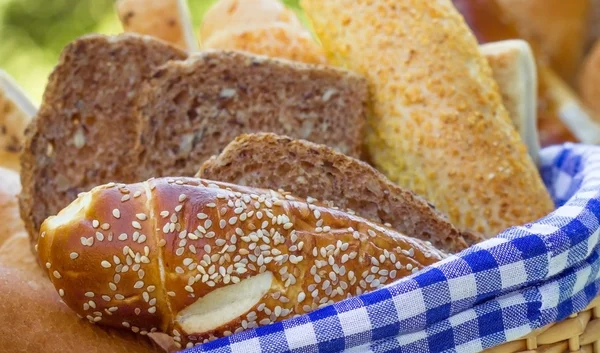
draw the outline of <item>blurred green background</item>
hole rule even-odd
[[[8,72],[21,85],[36,104],[40,102],[46,84],[47,78],[57,61],[64,46],[79,36],[90,33],[115,34],[122,32],[122,28],[114,9],[114,0],[0,0],[0,68]],[[188,0],[195,28],[197,32],[204,13],[215,0]],[[298,11],[298,0],[283,0],[287,5]]]

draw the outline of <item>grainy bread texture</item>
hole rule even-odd
[[[96,326],[90,325],[84,320],[79,319],[62,301],[50,282],[45,278],[38,279],[38,275],[32,275],[28,272],[0,265],[0,322],[4,323],[0,337],[0,352],[12,353],[23,352],[68,353],[158,353],[162,351],[151,344],[148,339],[125,332],[120,332],[116,330],[105,330]]]
[[[23,229],[23,223],[19,215],[18,196],[21,190],[21,186],[18,173],[12,170],[0,167],[0,246],[13,234],[21,232]]]
[[[381,224],[388,223],[397,231],[431,242],[438,248],[455,253],[480,240],[480,237],[469,234],[461,234],[428,202],[412,192],[404,190],[392,183],[383,175],[366,163],[339,153],[326,146],[274,134],[263,133],[257,134],[241,135],[229,144],[220,155],[212,158],[204,163],[196,176],[201,178],[260,188],[281,189],[303,198],[315,198],[330,205],[354,211],[357,215]]]
[[[0,70],[0,166],[16,170],[20,170],[19,160],[19,156],[23,146],[25,129],[36,112],[36,108],[30,101],[22,91],[16,82],[4,71]]]
[[[450,0],[381,0],[376,2],[364,0],[302,0],[302,4],[332,63],[351,69],[367,78],[372,99],[367,144],[374,165],[392,181],[423,196],[448,215],[451,222],[460,229],[471,229],[491,237],[508,227],[533,221],[549,213],[555,207],[538,173],[505,109],[490,67],[480,53],[475,38]]]
[[[163,66],[143,86],[139,94],[138,113],[143,120],[142,146],[144,150],[141,157],[147,178],[157,176],[193,176],[201,164],[213,155],[220,153],[225,146],[241,133],[270,132],[304,139],[328,145],[334,149],[353,157],[361,156],[368,97],[366,84],[363,78],[346,71],[245,54],[240,52],[208,51],[184,61],[172,61]]]
[[[170,60],[186,58],[186,54],[160,41],[147,37],[130,34],[113,37],[92,35],[81,38],[70,44],[64,49],[59,63],[50,77],[39,113],[28,128],[24,150],[21,157],[23,192],[20,197],[21,214],[29,234],[35,242],[40,224],[47,217],[56,213],[75,199],[78,193],[112,180],[121,181],[131,181],[137,179],[137,154],[133,152],[137,145],[141,122],[133,113],[134,100],[138,87],[154,68]]]

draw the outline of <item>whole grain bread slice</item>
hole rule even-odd
[[[144,36],[126,34],[113,37],[93,35],[83,37],[71,43],[64,49],[59,62],[50,77],[39,112],[27,129],[24,150],[21,157],[23,191],[20,196],[20,212],[31,238],[35,244],[40,223],[49,216],[55,214],[70,203],[81,192],[110,181],[129,182],[137,181],[139,168],[137,147],[141,121],[133,114],[133,102],[140,84],[149,76],[152,70],[170,60],[179,60],[188,57],[185,53],[163,42]]]
[[[361,77],[343,70],[253,55],[241,52],[209,50],[184,61],[171,61],[158,70],[140,91],[137,102],[138,112],[144,121],[141,145],[145,148],[141,157],[148,177],[193,175],[201,164],[213,155],[220,153],[223,148],[241,133],[270,132],[300,138],[327,145],[340,152],[355,157],[361,157],[363,136],[367,110],[368,93],[365,80]]]
[[[381,223],[389,223],[391,227],[407,235],[430,241],[439,248],[451,252],[457,252],[481,240],[480,236],[466,232],[461,233],[440,213],[430,203],[413,193],[397,186],[368,164],[337,152],[326,146],[275,134],[262,133],[241,135],[229,144],[220,155],[212,157],[202,165],[196,176],[203,178],[255,187],[282,189],[304,198],[312,197],[329,202],[338,207],[352,210],[362,217]]]

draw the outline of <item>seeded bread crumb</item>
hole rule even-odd
[[[296,140],[289,137],[262,133],[241,135],[228,145],[219,156],[215,156],[203,164],[196,176],[202,178],[260,188],[282,189],[302,198],[312,197],[330,202],[336,206],[353,210],[360,216],[381,223],[390,223],[392,228],[407,235],[431,241],[436,247],[451,252],[457,252],[481,240],[478,235],[467,233],[462,234],[426,201],[412,192],[402,189],[391,182],[384,176],[366,163],[336,152],[327,146],[315,144],[304,140]]]
[[[192,176],[201,164],[213,155],[217,154],[240,133],[270,132],[300,138],[327,145],[340,152],[355,157],[361,157],[368,96],[366,83],[363,78],[347,71],[236,52],[210,50],[192,57],[186,61],[173,61],[166,64],[153,75],[152,79],[145,83],[139,94],[138,113],[143,119],[142,145],[145,149],[141,157],[148,177],[161,176]]]
[[[21,158],[23,191],[20,197],[20,211],[33,244],[37,239],[37,232],[44,219],[56,213],[73,201],[80,192],[110,181],[132,182],[137,180],[137,142],[140,126],[132,111],[133,104],[137,89],[154,68],[170,60],[186,59],[185,53],[163,42],[144,36],[126,34],[113,37],[93,35],[83,37],[70,44],[64,49],[59,63],[50,77],[39,113],[27,129],[25,146]]]

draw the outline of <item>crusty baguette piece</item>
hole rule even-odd
[[[412,190],[437,206],[460,229],[471,229],[490,237],[509,227],[533,221],[547,214],[554,206],[537,170],[503,106],[497,84],[493,81],[491,68],[480,53],[476,40],[450,0],[423,1],[419,0],[382,0],[377,2],[342,0],[321,1],[303,0],[302,4],[332,63],[348,68],[366,76],[373,100],[367,145],[374,166],[399,186]]]
[[[6,167],[17,171],[20,169],[19,160],[19,156],[23,146],[25,129],[35,114],[37,109],[14,80],[5,72],[0,69],[0,167]]]
[[[383,226],[316,202],[269,190],[245,187],[190,178],[161,178],[135,184],[110,184],[98,187],[80,197],[56,216],[48,218],[42,225],[38,249],[40,262],[44,264],[49,277],[67,305],[93,323],[145,333],[155,329],[170,334],[179,346],[187,346],[305,313],[355,295],[373,290],[440,260],[444,255],[428,243],[408,237]]]
[[[205,20],[206,24],[202,26],[203,34],[202,42],[204,48],[227,50],[239,50],[277,58],[281,58],[315,64],[326,64],[326,59],[324,51],[313,38],[310,32],[301,25],[295,14],[284,6],[280,0],[219,0],[205,13]]]
[[[200,29],[200,35],[203,41],[208,38],[221,31],[229,31],[240,32],[266,24],[285,24],[301,30],[303,26],[293,11],[289,9],[279,0],[218,0],[205,12]]]
[[[220,153],[225,146],[241,133],[270,132],[301,138],[328,145],[338,151],[354,157],[361,157],[368,98],[366,83],[362,77],[346,71],[236,52],[207,51],[183,61],[172,61],[161,67],[143,86],[138,96],[137,113],[143,120],[142,143],[143,151],[141,159],[146,173],[142,179],[158,176],[193,176],[201,164],[213,155]]]
[[[583,101],[595,112],[597,116],[600,116],[600,41],[599,39],[585,59],[578,77],[579,83],[578,87]]]
[[[380,224],[389,223],[392,228],[401,233],[432,242],[437,248],[456,253],[482,239],[474,234],[462,234],[448,222],[445,216],[436,211],[433,205],[411,192],[403,189],[392,183],[383,175],[366,163],[339,153],[326,146],[268,133],[240,135],[226,147],[220,155],[212,157],[202,165],[196,177],[247,186],[274,189],[282,189],[302,198],[315,198],[344,209],[350,209],[360,216]]]
[[[514,22],[525,40],[536,42],[539,49],[540,59],[550,64],[551,68],[564,80],[570,84],[574,83],[575,75],[583,57],[583,52],[587,35],[587,22],[591,7],[589,0],[497,0],[507,17]]]
[[[538,163],[540,144],[537,129],[537,70],[533,53],[528,43],[522,40],[504,40],[481,45],[480,50],[492,68],[493,76],[499,87],[503,102],[516,129],[527,146],[529,154],[535,163]]]
[[[94,35],[82,37],[67,46],[62,53],[59,63],[50,77],[39,113],[28,128],[24,151],[21,156],[23,192],[20,197],[21,215],[34,244],[43,219],[54,214],[74,200],[79,192],[86,191],[94,186],[114,180],[126,182],[137,180],[137,155],[134,151],[137,146],[141,122],[133,113],[134,100],[138,87],[154,68],[170,60],[183,59],[187,56],[181,51],[151,37],[127,34],[114,37]]]
[[[227,50],[238,50],[276,58],[280,58],[303,62],[311,64],[326,64],[327,62],[323,49],[314,40],[308,30],[304,29],[299,30],[292,26],[285,24],[277,23],[275,24],[265,25],[255,28],[239,31],[220,31],[203,41],[203,48]]]
[[[60,299],[50,282],[44,277],[42,282],[39,278],[21,270],[10,268],[0,264],[0,322],[4,322],[0,337],[0,351],[8,353],[21,352],[70,353],[158,353],[162,351],[151,344],[146,338],[138,337],[130,333],[113,330],[108,331],[99,327],[90,325],[84,320],[79,319]]]
[[[117,0],[115,4],[115,8],[123,27],[126,32],[132,32],[145,35],[149,35],[167,42],[177,47],[182,50],[195,51],[199,49],[198,41],[195,36],[187,0]]]

